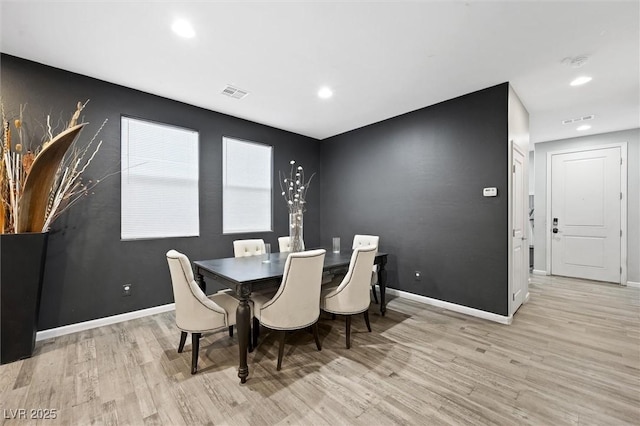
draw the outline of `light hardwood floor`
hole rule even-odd
[[[320,320],[322,351],[316,351],[312,335],[304,331],[288,336],[282,371],[276,372],[277,344],[273,335],[262,333],[260,346],[249,358],[251,372],[247,383],[241,386],[237,377],[237,337],[230,339],[225,332],[207,335],[201,344],[199,374],[190,376],[190,344],[181,355],[175,351],[180,337],[171,312],[39,342],[34,358],[0,366],[0,424],[139,425],[221,424],[242,425],[300,424],[413,425],[463,424],[602,425],[640,424],[640,289],[570,279],[532,276],[530,302],[520,308],[510,327],[401,299],[390,300],[386,317],[381,317],[373,304],[371,310],[372,333],[367,332],[361,317],[353,320],[352,350],[344,348],[344,321]],[[55,409],[56,420],[10,420],[20,408],[29,416],[36,409]]]

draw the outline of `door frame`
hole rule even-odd
[[[545,223],[546,257],[546,275],[551,275],[552,264],[551,263],[551,208],[552,184],[551,180],[552,170],[552,155],[558,155],[585,152],[604,149],[619,148],[622,161],[620,171],[620,187],[622,195],[620,214],[620,224],[622,233],[620,244],[620,266],[621,270],[620,281],[620,285],[627,286],[627,211],[628,207],[627,184],[627,141],[618,143],[590,146],[583,146],[569,149],[547,152],[546,165],[546,218]]]
[[[509,154],[509,178],[508,182],[509,200],[509,209],[508,226],[509,230],[508,257],[508,309],[509,317],[512,318],[516,312],[515,305],[513,298],[515,284],[513,279],[515,259],[513,257],[513,233],[514,227],[513,220],[515,208],[515,201],[513,194],[514,181],[513,176],[514,159],[513,152],[516,151],[523,157],[523,168],[522,172],[523,188],[523,198],[525,206],[523,213],[523,234],[527,238],[521,242],[523,248],[522,252],[523,260],[523,293],[522,304],[517,306],[519,307],[527,303],[530,297],[529,290],[529,243],[532,236],[528,235],[528,228],[527,224],[528,220],[527,208],[529,191],[528,192],[529,156],[514,140],[511,140]]]

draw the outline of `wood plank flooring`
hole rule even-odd
[[[180,336],[170,312],[39,342],[34,358],[0,366],[0,425],[36,424],[99,425],[419,425],[640,425],[640,289],[555,277],[532,276],[530,301],[519,309],[510,327],[401,299],[390,300],[386,317],[380,317],[374,304],[370,311],[373,333],[368,333],[361,317],[352,321],[352,350],[344,347],[344,320],[323,318],[319,326],[323,350],[316,351],[311,332],[302,331],[288,336],[282,371],[276,372],[277,343],[274,335],[262,332],[260,346],[249,356],[250,374],[248,382],[241,386],[237,377],[237,332],[233,339],[225,332],[208,335],[202,340],[198,375],[190,375],[191,345],[180,355],[176,351]],[[47,410],[55,410],[55,419],[30,419],[47,414]]]

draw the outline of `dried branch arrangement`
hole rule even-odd
[[[282,192],[281,193],[287,203],[289,211],[289,226],[290,248],[290,252],[298,252],[304,250],[303,235],[303,213],[306,209],[306,195],[312,179],[315,173],[305,182],[305,177],[304,168],[300,165],[296,166],[296,161],[290,160],[291,169],[288,177],[283,173],[279,171],[279,179]]]
[[[54,136],[55,131],[52,127],[51,117],[47,115],[44,142],[31,149],[32,142],[25,140],[24,106],[20,106],[19,117],[9,120],[2,105],[3,132],[0,147],[1,160],[0,169],[0,233],[41,232],[47,231],[55,219],[78,201],[82,197],[89,194],[92,189],[100,180],[83,182],[82,175],[93,160],[101,147],[102,141],[96,142],[97,137],[106,123],[106,119],[94,136],[86,143],[77,142],[82,129],[87,123],[78,123],[82,111],[87,103],[78,102],[75,111],[64,130]],[[14,131],[17,135],[17,142],[11,137]]]
[[[281,189],[281,194],[285,199],[290,213],[299,212],[304,212],[306,209],[306,194],[312,179],[315,175],[315,172],[305,183],[305,175],[303,166],[295,166],[295,160],[290,160],[291,169],[288,178],[283,172],[279,171],[279,178]]]

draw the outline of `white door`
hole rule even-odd
[[[513,216],[512,221],[513,225],[512,238],[512,260],[513,264],[512,273],[512,300],[511,315],[522,305],[526,293],[525,289],[528,273],[528,247],[525,226],[528,224],[524,221],[527,216],[525,208],[524,161],[524,155],[518,150],[514,146],[513,150],[512,183],[512,195],[513,205],[512,212]]]
[[[619,147],[551,155],[551,274],[620,283],[621,277],[621,151]]]

